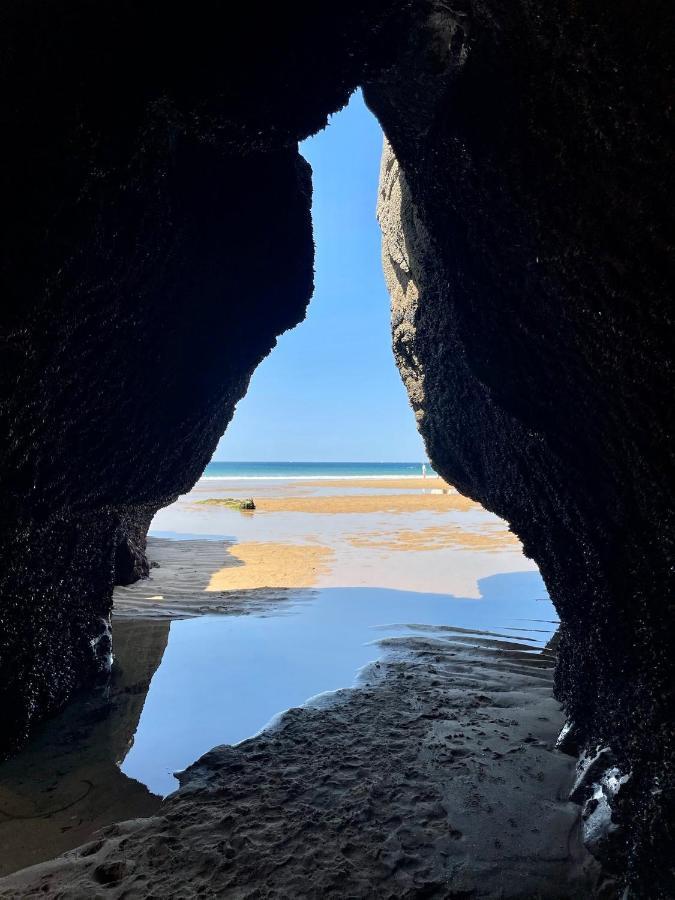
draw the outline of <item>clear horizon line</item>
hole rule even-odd
[[[422,464],[430,464],[428,459],[424,460],[376,460],[372,459],[352,460],[341,459],[323,460],[304,460],[294,459],[284,460],[280,459],[270,460],[238,459],[213,459],[208,463],[239,463],[262,464],[276,464],[280,463],[293,464],[352,464],[356,465],[369,463],[382,465],[401,464],[417,465]]]

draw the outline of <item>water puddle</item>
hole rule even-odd
[[[556,626],[518,620],[556,617],[538,572],[525,572],[490,576],[478,582],[483,600],[402,591],[355,588],[318,590],[312,602],[302,602],[281,616],[208,616],[171,622],[166,650],[150,687],[132,746],[121,765],[122,771],[158,794],[166,794],[178,787],[174,775],[216,744],[237,743],[258,732],[280,711],[303,704],[310,696],[352,685],[357,671],[382,653],[375,642],[391,634],[401,634],[400,623],[435,626],[446,624],[479,631],[507,632],[511,639],[525,640],[539,650],[553,634]]]
[[[555,614],[537,571],[496,574],[479,580],[480,599],[373,588],[331,588],[312,591],[310,597],[286,600],[276,615],[210,615],[180,620],[119,620],[114,626],[116,658],[112,680],[106,689],[86,695],[40,729],[24,752],[0,767],[0,875],[49,857],[88,840],[95,830],[118,819],[153,814],[163,796],[178,787],[174,775],[212,747],[224,743],[236,743],[258,732],[283,710],[301,705],[315,695],[353,685],[359,669],[383,654],[377,642],[412,631],[419,634],[443,625],[467,630],[459,640],[471,641],[471,634],[487,631],[504,635],[504,648],[512,640],[540,652],[555,631]]]

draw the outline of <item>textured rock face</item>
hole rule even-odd
[[[584,801],[589,837],[611,865],[650,886],[649,896],[672,896],[673,872],[664,866],[673,819],[673,687],[672,532],[672,324],[668,283],[668,214],[663,202],[672,165],[662,114],[667,107],[664,76],[669,66],[665,10],[653,7],[646,18],[597,3],[583,12],[557,4],[537,14],[529,5],[476,4],[460,15],[439,3],[427,6],[426,41],[402,42],[397,66],[365,94],[390,139],[383,156],[379,204],[385,272],[391,293],[394,351],[433,464],[461,490],[508,519],[541,569],[562,619],[556,690],[574,724],[569,739],[593,757],[607,746],[607,779],[597,770],[576,795]],[[610,844],[603,838],[621,824]]]
[[[200,2],[188,9],[156,3],[8,3],[2,11],[3,52],[0,58],[3,128],[1,171],[3,204],[0,408],[1,447],[0,574],[0,754],[22,742],[32,721],[58,707],[76,688],[107,668],[110,652],[108,621],[114,579],[126,583],[144,572],[143,536],[154,511],[190,487],[202,472],[257,364],[273,347],[277,335],[301,321],[312,290],[311,192],[309,166],[298,156],[297,140],[322,127],[378,58],[377,40],[392,4],[346,2],[330,10],[284,9],[233,17],[224,3]]]
[[[110,648],[92,644],[109,614],[114,576],[124,583],[143,573],[143,536],[154,510],[190,486],[202,471],[247,385],[252,369],[272,347],[276,335],[302,318],[313,285],[309,173],[295,151],[283,150],[241,161],[223,158],[208,145],[194,145],[182,162],[171,160],[157,189],[160,209],[114,209],[115,199],[124,207],[139,200],[133,187],[118,185],[105,213],[83,214],[71,239],[78,251],[44,287],[46,295],[8,335],[29,366],[8,372],[5,412],[10,444],[2,479],[6,481],[3,538],[2,685],[21,722],[57,702],[106,660]],[[281,200],[278,210],[271,212],[266,198],[272,193]],[[153,154],[152,167],[163,164]]]

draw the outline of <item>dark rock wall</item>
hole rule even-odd
[[[394,350],[430,456],[438,470],[463,491],[509,520],[528,552],[538,562],[562,620],[556,690],[573,723],[578,748],[611,747],[611,764],[629,778],[609,801],[614,824],[626,826],[604,850],[610,868],[633,867],[629,877],[649,884],[654,896],[673,896],[675,883],[666,860],[672,838],[674,738],[672,431],[672,216],[672,159],[668,128],[672,24],[670,9],[662,4],[550,4],[546,6],[476,2],[460,11],[441,3],[427,3],[416,41],[402,35],[396,66],[365,92],[391,143],[383,159],[379,214],[383,229],[385,268],[393,299]],[[598,777],[588,781],[585,799],[598,788]],[[585,810],[591,818],[598,797]]]
[[[53,710],[109,663],[108,621],[113,581],[128,582],[145,571],[144,534],[154,511],[188,489],[202,473],[255,367],[274,345],[276,336],[303,319],[313,282],[310,170],[297,151],[298,140],[321,128],[377,60],[379,36],[392,4],[343,2],[326,9],[284,6],[237,16],[222,1],[191,4],[16,0],[2,6],[0,181],[3,201],[0,264],[2,283],[0,398],[1,459],[0,568],[0,754],[23,741],[32,720]]]

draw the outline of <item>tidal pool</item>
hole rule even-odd
[[[279,512],[251,515],[227,508],[200,505],[196,500],[230,488],[201,480],[192,492],[156,514],[147,553],[156,564],[147,580],[116,590],[113,635],[115,659],[110,681],[75,698],[62,713],[40,726],[23,752],[0,766],[0,876],[87,842],[99,828],[120,820],[152,815],[178,784],[175,775],[216,745],[237,743],[258,733],[285,710],[302,705],[315,696],[354,685],[362,668],[384,654],[378,641],[440,626],[458,630],[451,639],[466,649],[485,632],[503,637],[498,649],[508,652],[510,640],[539,652],[553,636],[557,618],[538,572],[516,541],[472,543],[474,535],[506,534],[507,525],[483,510],[449,504],[447,511],[412,510],[393,515],[384,508],[358,514]],[[210,590],[212,575],[228,565],[241,567],[237,547],[248,542],[269,542],[283,564],[287,547],[323,546],[330,549],[330,566],[318,572],[310,587],[281,587],[273,579],[247,590]],[[353,487],[275,482],[273,486],[246,484],[255,495],[276,496],[349,492]],[[355,485],[352,492],[379,495],[381,488]],[[448,544],[437,539],[447,531]]]
[[[432,626],[443,625],[495,633],[530,643],[538,651],[554,634],[556,615],[537,571],[488,576],[478,581],[482,599],[368,588],[333,588],[310,591],[312,596],[284,608],[285,615],[247,616],[210,615],[171,622],[166,649],[150,686],[131,747],[121,764],[122,772],[148,786],[153,793],[165,795],[178,787],[173,772],[180,771],[216,744],[240,742],[261,730],[276,714],[290,707],[302,705],[312,696],[352,685],[360,668],[382,655],[376,642],[390,634],[399,634],[407,623]]]
[[[412,624],[423,627],[450,626],[469,631],[457,637],[461,641],[485,631],[504,635],[504,649],[512,639],[539,652],[555,632],[556,616],[537,571],[494,574],[479,580],[480,598],[363,587],[315,589],[285,593],[273,607],[251,615],[207,615],[179,620],[123,618],[114,622],[115,661],[110,683],[75,699],[62,713],[40,727],[23,752],[0,766],[0,875],[52,857],[89,840],[99,828],[122,819],[151,815],[159,808],[160,799],[178,786],[174,775],[215,745],[239,742],[257,733],[286,709],[303,704],[316,695],[353,685],[361,668],[382,655],[378,640],[407,633]]]

